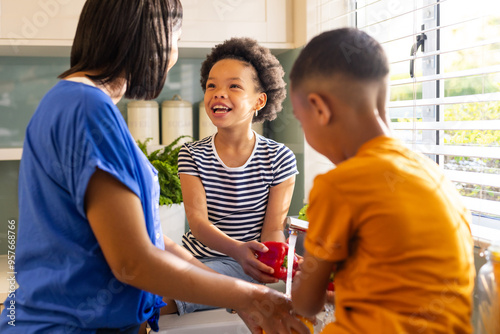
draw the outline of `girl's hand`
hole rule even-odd
[[[264,264],[256,258],[256,251],[265,252],[268,250],[265,245],[257,241],[241,242],[235,250],[233,257],[242,267],[245,273],[254,279],[262,283],[274,283],[278,282],[278,279],[272,276],[274,272],[273,268]]]

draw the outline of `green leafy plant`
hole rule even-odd
[[[182,196],[180,180],[178,173],[178,155],[182,146],[178,142],[183,138],[191,136],[180,136],[167,146],[163,148],[154,151],[148,154],[147,145],[152,138],[148,138],[143,142],[137,141],[139,147],[158,172],[158,178],[160,186],[160,192],[159,205],[165,205],[178,204],[182,202]]]

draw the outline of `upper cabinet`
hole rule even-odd
[[[216,43],[235,36],[245,36],[255,38],[260,42],[285,46],[293,45],[293,37],[291,33],[292,5],[292,0],[183,0],[184,15],[183,30],[181,41],[188,43]]]
[[[0,55],[59,56],[67,56],[75,33],[79,16],[85,0],[0,0]]]
[[[272,49],[289,49],[294,47],[293,28],[293,6],[294,0],[182,0],[184,16],[180,47],[180,54],[186,56],[203,57],[210,48],[226,39],[236,36],[242,36],[255,38],[262,44]],[[0,56],[69,56],[71,46],[80,13],[86,0],[0,0]]]

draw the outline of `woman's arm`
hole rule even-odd
[[[278,241],[285,242],[286,239],[283,232],[284,230],[284,222],[289,210],[295,182],[295,175],[273,187],[271,187],[262,230],[261,235],[261,241]]]
[[[107,262],[117,279],[140,289],[171,298],[222,307],[229,307],[252,316],[245,321],[254,328],[256,324],[269,332],[289,333],[292,327],[305,334],[307,330],[304,325],[288,314],[291,310],[289,303],[282,295],[268,288],[207,271],[171,253],[159,249],[152,244],[146,231],[141,202],[137,196],[113,177],[105,172],[97,170],[91,178],[86,192],[85,201],[87,216]],[[268,307],[262,307],[270,302],[272,306],[270,311]],[[260,333],[260,329],[253,328],[253,333]]]
[[[205,191],[200,179],[198,177],[186,174],[180,174],[182,193],[186,212],[186,216],[193,234],[200,242],[214,250],[221,252],[235,259],[243,268],[246,273],[258,281],[265,283],[273,283],[277,280],[271,276],[273,269],[267,266],[255,258],[255,251],[267,251],[267,247],[257,241],[243,242],[234,239],[230,237],[215,226],[209,221]]]
[[[292,302],[295,310],[300,314],[309,317],[314,316],[323,309],[327,295],[327,289],[331,272],[335,262],[326,261],[313,256],[306,251],[304,255],[303,260],[300,265],[300,269],[295,276],[292,287]]]

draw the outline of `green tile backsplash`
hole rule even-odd
[[[18,148],[22,147],[26,125],[34,112],[40,100],[49,88],[57,82],[57,76],[69,67],[69,59],[65,58],[43,58],[21,57],[0,57],[0,148]]]
[[[18,208],[17,187],[18,179],[19,161],[0,161],[0,237],[0,255],[7,254],[7,238],[9,221],[14,221],[16,222],[9,225],[17,227]]]
[[[300,53],[300,49],[296,49],[288,51],[277,56],[285,71],[285,80],[287,84],[287,97],[284,102],[282,112],[278,114],[278,118],[267,126],[269,130],[267,135],[277,141],[286,144],[294,153],[296,157],[299,173],[296,177],[296,181],[292,200],[289,211],[290,216],[298,215],[299,211],[304,205],[304,199],[308,196],[304,194],[304,136],[299,121],[293,116],[293,109],[289,95],[290,84],[289,75],[294,62]]]

